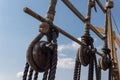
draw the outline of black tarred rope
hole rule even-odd
[[[108,80],[112,80],[113,76],[112,78],[112,62],[111,62],[109,67],[109,71]]]
[[[32,79],[37,80],[38,78],[38,72],[35,71],[34,78]]]
[[[96,55],[94,53],[94,58],[95,68],[96,76],[96,80],[99,80],[99,74],[97,62]]]
[[[45,71],[43,75],[43,79],[41,80],[47,80],[48,75],[48,71],[49,70]]]
[[[80,80],[80,76],[81,68],[81,64],[76,60],[74,72],[74,79],[72,80]]]
[[[41,80],[47,80],[48,75],[49,71],[49,69],[48,69],[50,66],[51,60],[51,56],[48,56],[47,67],[46,65],[46,70],[43,75],[43,79]]]
[[[94,66],[93,57],[91,57],[89,65],[89,69],[88,76],[88,80],[93,80],[94,68]]]
[[[52,35],[52,39],[51,43],[52,41],[53,52],[51,58],[51,63],[49,75],[48,80],[54,80],[55,78],[56,71],[57,65],[58,56],[57,53],[57,46],[58,48],[57,42],[58,32],[54,30],[53,29],[51,33]]]
[[[96,67],[98,68],[98,80],[101,80],[101,70],[100,66]]]
[[[26,80],[27,78],[27,76],[29,68],[29,64],[27,63],[26,63],[23,75],[23,80]]]
[[[74,71],[74,75],[73,80],[80,80],[81,67],[81,65],[79,61],[78,55],[79,53],[79,49],[78,49],[76,57],[75,66]]]
[[[30,69],[28,77],[28,80],[32,80],[33,70],[31,67]]]
[[[50,73],[49,74],[48,80],[54,80],[55,78],[56,71],[57,63],[57,53],[54,53],[52,56],[52,61],[50,69]]]
[[[58,61],[57,55],[58,57],[57,52],[57,42],[58,32],[56,30],[52,29],[51,30],[50,32],[47,36],[47,37],[49,40],[47,41],[50,41],[49,46],[49,47],[52,51],[52,52],[48,59],[49,59],[47,63],[46,70],[43,75],[43,79],[41,80],[54,80],[55,78],[56,71],[57,65],[57,59]],[[48,70],[48,68],[49,68],[49,69]]]
[[[78,80],[80,80],[81,68],[81,64],[79,64],[78,69]]]

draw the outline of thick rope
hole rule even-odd
[[[76,61],[75,65],[74,74],[74,79],[72,80],[77,80],[78,74],[77,76],[78,72],[78,65],[79,65],[77,61]]]
[[[23,80],[26,80],[27,78],[27,76],[29,68],[29,64],[27,63],[26,63],[23,75]]]
[[[73,80],[80,80],[80,76],[81,68],[81,64],[76,60],[74,72],[74,76]]]
[[[98,80],[101,80],[101,69],[98,65]]]
[[[43,79],[41,80],[47,80],[48,75],[48,71],[49,70],[45,71],[43,75]]]
[[[28,80],[32,80],[33,70],[31,67],[30,69],[28,77]]]
[[[46,70],[43,75],[43,79],[41,80],[47,80],[48,74],[49,69],[51,61],[51,56],[48,56],[48,60],[46,64],[47,64],[46,69]]]
[[[52,57],[52,61],[50,69],[50,71],[49,75],[48,80],[54,80],[55,78],[56,71],[57,65],[57,59],[58,61],[57,56],[57,46],[56,46],[53,53]]]
[[[37,80],[38,76],[38,72],[35,72],[34,76],[34,80]]]
[[[108,80],[112,80],[113,76],[112,75],[112,64],[110,64],[109,69],[109,73]]]
[[[81,68],[81,64],[79,64],[78,69],[78,80],[80,80]]]
[[[94,65],[93,58],[91,57],[89,66],[88,79],[89,80],[93,80],[94,67]]]
[[[80,76],[81,68],[81,63],[79,61],[79,50],[78,48],[76,55],[76,59],[75,64],[74,73],[73,80],[80,80]]]
[[[94,58],[95,66],[96,78],[96,80],[99,80],[99,75],[97,62],[96,55],[94,53]]]

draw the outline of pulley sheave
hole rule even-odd
[[[28,64],[32,67],[31,68],[35,70],[36,71],[40,72],[44,72],[46,69],[47,63],[50,58],[51,52],[52,52],[49,47],[45,46],[47,45],[47,42],[45,41],[40,41],[38,42],[34,45],[32,49],[30,48],[28,48],[27,57]]]

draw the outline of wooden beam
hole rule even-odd
[[[69,9],[81,20],[82,20],[84,23],[86,19],[85,18],[73,5],[68,1],[70,0],[61,0],[65,3],[63,4],[66,4]]]
[[[106,11],[104,7],[100,1],[101,0],[96,0],[97,3],[103,12],[105,13]]]
[[[68,7],[68,9],[69,7],[71,11],[83,22],[88,25],[89,29],[91,29],[97,36],[103,40],[104,40],[104,36],[99,33],[94,27],[93,25],[87,22],[85,17],[72,5],[69,1],[70,0],[62,0]]]
[[[53,24],[52,23],[52,27],[56,29],[62,34],[72,40],[79,44],[80,45],[85,46],[87,45],[83,43],[71,35],[60,28]],[[41,16],[34,12],[30,9],[26,7],[24,9],[24,13],[25,12],[33,17],[38,20],[42,22],[47,22],[49,24],[51,23],[49,22]]]

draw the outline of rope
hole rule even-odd
[[[49,59],[46,64],[47,64],[46,69],[46,70],[43,75],[43,79],[41,80],[47,80],[48,74],[48,70],[49,72],[48,68],[50,67],[51,60],[51,56],[48,56],[48,60]]]
[[[33,70],[31,67],[30,69],[28,77],[28,80],[32,80]]]
[[[26,80],[27,78],[28,71],[29,67],[29,65],[30,64],[26,63],[23,75],[23,80]]]
[[[37,80],[38,76],[38,72],[35,72],[34,76],[34,80]]]
[[[79,64],[78,69],[78,80],[80,80],[81,68],[81,64]]]
[[[75,64],[74,75],[74,79],[72,80],[77,80],[78,68],[78,64],[77,60]]]
[[[98,65],[98,80],[101,80],[101,69]]]
[[[110,63],[109,69],[109,73],[108,80],[112,80],[112,65]]]
[[[96,80],[99,80],[99,73],[97,63],[96,55],[94,53],[94,58],[95,66],[96,76]]]
[[[76,54],[76,58],[74,71],[74,75],[73,80],[80,80],[80,76],[81,68],[81,63],[79,61],[79,49],[78,49]]]
[[[50,71],[49,75],[48,80],[54,80],[55,78],[56,71],[57,63],[57,59],[58,61],[57,56],[57,44],[56,46],[53,53],[52,57],[52,61],[50,69]]]
[[[115,27],[119,35],[120,35],[120,30],[119,32],[118,26],[112,13],[111,11],[111,14],[113,21],[115,25]]]
[[[89,66],[88,79],[89,80],[93,80],[94,68],[93,58],[91,57]]]
[[[47,80],[48,73],[48,69],[47,71],[45,71],[43,75],[43,79],[41,80]]]
[[[72,80],[80,80],[80,76],[81,68],[81,64],[76,60],[74,72],[74,79]]]

